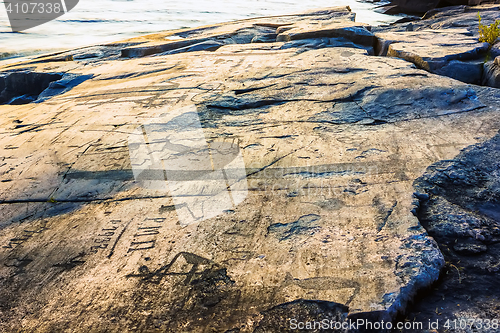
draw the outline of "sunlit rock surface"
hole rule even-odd
[[[196,51],[137,58],[118,58],[134,41],[76,51],[72,61],[54,61],[49,57],[1,69],[65,74],[66,81],[54,81],[35,103],[1,106],[0,206],[2,219],[0,226],[0,327],[7,331],[95,331],[242,332],[287,331],[289,317],[341,320],[364,317],[391,320],[419,290],[436,280],[444,263],[441,252],[415,216],[417,204],[412,183],[433,163],[454,157],[462,148],[491,138],[500,128],[497,89],[472,86],[416,68],[403,59],[370,56],[366,46],[350,39],[350,47],[306,43],[283,48],[286,42],[225,44],[212,51]],[[346,9],[332,9],[317,17],[337,20],[339,11],[350,17]]]

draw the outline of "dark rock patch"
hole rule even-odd
[[[319,228],[315,222],[322,218],[318,215],[314,214],[309,214],[301,217],[296,221],[289,223],[277,223],[273,224],[268,227],[268,233],[274,235],[281,241],[287,240],[301,235],[310,235],[315,233]]]
[[[306,300],[301,299],[294,301],[278,305],[266,311],[262,312],[263,318],[260,322],[258,327],[254,331],[254,333],[270,333],[278,331],[281,332],[342,332],[345,330],[339,329],[326,329],[321,327],[318,323],[343,322],[347,316],[348,307],[338,303],[322,301]],[[303,323],[304,329],[299,329],[298,323]],[[313,328],[307,329],[306,325]]]
[[[473,6],[482,4],[495,3],[499,3],[498,0],[430,0],[426,1],[418,0],[391,0],[390,5],[384,5],[384,13],[389,14],[396,14],[400,13],[413,14],[423,14],[429,11],[439,11],[442,7],[457,6],[462,5]]]
[[[0,85],[3,89],[0,94],[0,104],[9,104],[13,105],[26,104],[35,101],[38,97],[39,94],[49,87],[50,83],[61,79],[63,74],[57,73],[42,73],[26,71],[14,71],[16,72],[5,73],[0,81],[4,81]]]
[[[93,76],[91,75],[82,75],[74,74],[52,73],[34,72],[27,70],[23,71],[17,71],[0,73],[0,104],[7,104],[14,105],[27,104],[33,102],[42,102],[52,97],[66,92]]]
[[[204,51],[214,51],[221,47],[221,46],[225,45],[225,43],[214,40],[209,40],[205,41],[202,41],[202,42],[187,46],[176,49],[162,53],[159,55],[171,54],[187,52]]]
[[[406,315],[407,320],[417,321],[440,320],[443,324],[448,320],[474,319],[491,320],[498,319],[500,314],[500,289],[498,288],[500,263],[500,133],[484,143],[471,146],[465,149],[453,160],[439,162],[429,167],[424,175],[416,180],[414,185],[419,193],[420,207],[418,214],[419,219],[428,232],[438,243],[446,261],[446,266],[438,283],[424,297],[417,300]],[[456,330],[452,325],[449,332],[462,332],[458,326]]]

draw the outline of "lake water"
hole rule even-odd
[[[286,14],[312,9],[328,7],[349,5],[353,12],[357,13],[356,21],[375,25],[396,20],[398,18],[373,12],[374,5],[348,0],[318,0],[300,1],[266,0],[240,1],[206,0],[81,0],[74,9],[55,20],[19,33],[13,33],[10,28],[4,4],[0,3],[0,59],[37,54],[106,42],[115,41],[135,36],[164,30],[191,27],[253,17]]]

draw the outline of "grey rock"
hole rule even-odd
[[[495,78],[497,74],[491,63],[484,65],[485,59],[497,56],[499,42],[491,47],[486,43],[479,43],[478,24],[477,14],[479,10],[484,24],[490,24],[500,18],[499,5],[483,5],[474,10],[466,6],[447,7],[430,11],[419,21],[412,22],[413,32],[408,30],[404,24],[395,24],[385,27],[378,27],[373,29],[377,38],[376,53],[380,55],[385,55],[397,57],[413,62],[419,67],[433,73],[450,77],[467,83],[478,84],[483,84],[496,87]]]
[[[328,302],[305,300],[299,300],[288,303],[281,304],[262,312],[263,318],[257,327],[254,331],[256,333],[274,333],[277,327],[283,327],[283,332],[295,332],[298,328],[298,322],[305,325],[309,321],[309,327],[308,331],[313,332],[319,332],[324,331],[323,327],[314,326],[314,322],[328,321],[328,323],[333,322],[344,322],[347,317],[348,308],[343,305],[332,302]],[[330,332],[342,332],[342,329],[337,329],[333,328]]]
[[[493,59],[500,56],[500,41],[498,41],[498,42],[494,44],[490,50],[490,55]]]
[[[48,99],[57,95],[64,94],[85,81],[91,79],[94,75],[83,75],[68,73],[70,74],[64,74],[60,79],[56,81],[52,81],[47,88],[40,93],[37,97],[36,102],[40,103]]]
[[[277,41],[281,41],[286,42],[296,40],[314,38],[330,38],[341,37],[349,40],[354,43],[369,46],[373,46],[375,42],[375,36],[368,30],[366,25],[348,21],[342,22],[337,22],[333,21],[333,22],[311,24],[311,23],[298,24],[290,29],[286,29],[286,31],[278,31]]]
[[[482,18],[482,23],[488,25],[495,22],[499,17],[500,5],[483,5],[471,7],[463,6],[454,6],[441,8],[437,8],[426,13],[421,20],[416,20],[412,22],[415,31],[426,30],[441,30],[463,28],[467,29],[474,37],[478,38],[478,20],[477,13],[479,12]],[[373,32],[404,32],[406,28],[406,24],[400,23],[398,24],[392,24],[388,26],[380,26],[371,28]]]
[[[424,308],[441,309],[435,316],[430,311],[425,314],[426,320],[433,320],[458,316],[464,309],[478,317],[485,316],[498,310],[496,301],[490,303],[487,299],[498,299],[500,293],[497,287],[498,258],[500,254],[500,189],[498,160],[500,149],[500,132],[492,138],[481,143],[469,146],[452,159],[436,163],[428,168],[422,177],[415,180],[415,185],[419,192],[427,192],[430,196],[429,200],[420,202],[419,219],[432,237],[437,241],[447,262],[447,269],[440,282],[434,286],[433,293],[424,301],[419,303],[409,314],[418,320],[425,318],[419,312],[425,312]]]
[[[422,203],[420,212],[426,221],[429,232],[445,244],[452,244],[458,239],[477,239],[487,243],[498,240],[496,229],[500,220],[500,214],[498,210],[500,199],[500,183],[498,179],[499,170],[495,158],[499,153],[500,133],[496,136],[482,144],[469,147],[459,154],[455,160],[439,162],[428,168],[427,172],[420,178],[416,180],[415,185],[420,191],[424,191],[430,194],[430,200]]]
[[[417,199],[424,201],[429,200],[429,195],[426,193],[415,192],[414,195]]]
[[[7,104],[11,103],[16,105],[29,103],[37,99],[40,94],[46,89],[48,88],[52,81],[56,81],[62,78],[62,74],[58,73],[51,73],[37,72],[22,70],[24,71],[15,71],[8,73],[2,77],[0,86],[4,86],[0,94],[0,104]]]
[[[221,46],[225,45],[224,43],[216,41],[206,40],[208,41],[202,41],[202,42],[187,46],[164,52],[164,53],[161,54],[171,54],[188,52],[205,51],[214,51],[221,47]]]
[[[287,42],[282,45],[279,49],[298,48],[303,48],[314,49],[330,47],[346,47],[351,48],[362,49],[366,50],[368,55],[374,55],[374,48],[370,46],[366,46],[354,43],[347,39],[342,37],[336,38],[330,38],[325,37],[321,38],[312,38],[296,40]]]
[[[205,50],[200,46],[217,42],[224,44],[247,44],[252,42],[274,42],[284,37],[277,36],[286,29],[297,29],[303,26],[336,22],[347,27],[351,26],[354,16],[349,7],[345,6],[312,11],[297,14],[271,18],[259,18],[220,24],[202,28],[186,29],[151,35],[147,38],[141,37],[131,39],[127,42],[136,44],[121,49],[121,56],[129,58],[140,57],[161,53],[179,53],[189,51],[193,45],[200,45],[194,50]],[[344,32],[339,35],[355,36],[355,33]],[[359,38],[364,39],[360,34]]]
[[[442,69],[442,74],[448,72],[442,68],[453,60],[461,61],[478,59],[481,55],[486,53],[489,46],[485,43],[479,43],[477,39],[473,37],[469,31],[465,29],[447,29],[445,30],[425,30],[410,32],[399,32],[377,33],[379,55],[383,55],[399,57],[412,62],[421,68],[434,72]],[[450,76],[453,72],[453,67],[457,67],[457,64],[450,68]],[[458,65],[466,67],[468,65]]]
[[[482,84],[485,85],[497,88],[500,88],[500,56],[497,56],[494,61],[490,61],[484,64],[484,74],[482,80]]]
[[[446,64],[442,67],[435,70],[434,73],[445,76],[453,78],[466,83],[477,84],[481,84],[483,77],[483,70],[484,62],[480,60],[463,61],[457,60],[451,60]],[[486,84],[490,86],[494,87],[494,85]]]
[[[251,43],[265,43],[276,42],[276,40],[277,34],[273,33],[269,33],[271,34],[259,35],[258,35],[252,38]]]

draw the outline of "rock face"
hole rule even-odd
[[[40,103],[1,106],[1,123],[0,242],[0,328],[5,331],[56,331],[279,332],[294,331],[289,319],[342,321],[350,319],[392,320],[420,290],[435,282],[444,263],[443,255],[414,215],[419,201],[413,197],[413,182],[433,163],[455,157],[462,148],[492,138],[500,128],[497,89],[476,87],[418,69],[412,63],[394,57],[372,57],[363,38],[371,36],[368,29],[338,35],[354,26],[349,19],[345,29],[331,28],[340,17],[352,17],[348,10],[332,9],[318,12],[318,34],[311,33],[311,21],[305,28],[302,15],[251,21],[252,26],[271,26],[269,22],[287,21],[291,29],[273,32],[291,37],[289,42],[262,43],[270,32],[257,37],[254,30],[244,32],[249,44],[237,43],[214,47],[211,51],[194,51],[184,44],[157,56],[117,59],[119,55],[159,42],[160,34],[78,52],[73,61],[51,61],[49,57],[3,69],[10,73],[20,69],[40,73],[60,73],[86,79],[50,88],[42,92]],[[237,23],[175,32],[189,39],[218,29],[243,40],[241,28]],[[484,251],[481,247],[471,245],[462,251]],[[337,46],[341,38],[349,47]]]
[[[500,88],[500,56],[497,56],[494,61],[486,63],[484,66],[485,73],[484,74],[483,80],[482,84],[490,86],[493,87]]]
[[[484,64],[488,53],[495,58],[497,51],[497,44],[489,51],[489,44],[479,42],[477,14],[479,10],[485,24],[490,24],[500,18],[500,6],[495,5],[471,7],[460,6],[437,10],[427,13],[422,20],[409,23],[402,23],[387,27],[374,28],[377,39],[376,54],[398,57],[414,63],[418,67],[437,74],[447,76],[467,83],[478,84],[485,84],[490,86],[497,87],[496,78],[496,67],[492,69],[493,63]]]
[[[422,318],[444,321],[448,319],[461,318],[479,321],[479,319],[497,318],[500,313],[498,306],[499,293],[498,281],[500,246],[500,169],[498,164],[500,148],[500,133],[491,139],[481,144],[471,146],[464,150],[454,159],[436,163],[429,167],[424,175],[415,181],[415,188],[422,194],[428,194],[421,203],[418,215],[421,222],[429,232],[438,242],[447,262],[446,272],[441,283],[434,291],[425,304],[418,304],[411,315],[415,315],[418,320]],[[432,313],[435,308],[443,309],[440,314]],[[461,330],[452,329],[453,332]]]
[[[56,73],[40,73],[25,71],[20,71],[16,72],[8,73],[0,76],[0,104],[24,104],[29,103],[37,99],[42,92],[49,87],[49,84],[62,78],[62,74]]]

